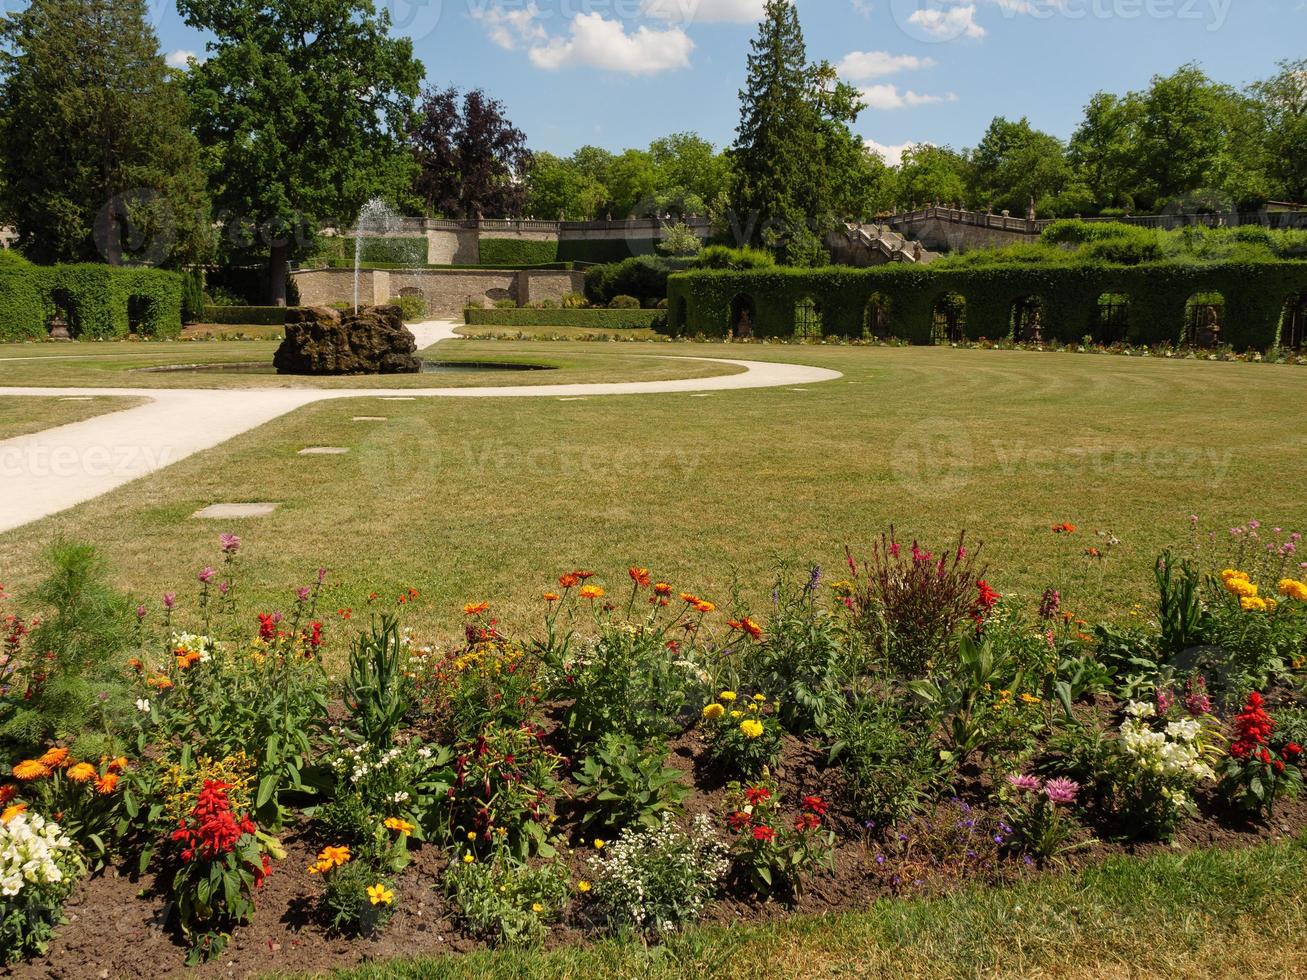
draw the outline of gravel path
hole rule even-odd
[[[713,362],[741,366],[745,372],[704,379],[464,388],[395,389],[290,389],[200,390],[133,388],[0,388],[0,395],[67,397],[120,395],[151,399],[143,405],[0,442],[0,533],[85,502],[312,403],[343,398],[402,396],[407,398],[564,397],[668,393],[691,393],[812,384],[841,377],[838,372],[807,366],[708,357]],[[410,325],[420,350],[456,336],[456,323],[435,321]]]

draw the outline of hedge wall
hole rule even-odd
[[[666,310],[584,309],[484,308],[470,307],[465,310],[465,322],[471,326],[540,327],[560,326],[599,329],[657,328],[665,320]]]
[[[627,238],[590,240],[572,239],[560,240],[557,247],[557,260],[602,264],[620,262],[626,259],[646,255],[656,255],[656,239],[629,239]]]
[[[235,325],[285,325],[288,307],[252,306],[205,306],[203,312],[203,322],[212,324]]]
[[[180,334],[183,285],[181,274],[161,270],[124,268],[95,264],[48,266],[32,265],[15,256],[0,262],[0,340],[42,339],[48,336],[48,322],[58,308],[65,311],[73,337],[102,339],[125,336],[133,330],[142,336],[171,337]]]
[[[371,237],[363,239],[361,257],[363,261],[392,264],[403,267],[423,266],[427,263],[428,247],[427,239],[424,235],[400,237]],[[355,259],[357,238],[350,236],[333,236],[320,239],[316,257],[340,261],[347,261],[351,268]]]
[[[512,267],[549,264],[558,261],[558,243],[554,241],[536,241],[506,238],[480,238],[479,243],[479,264]]]
[[[1237,349],[1266,349],[1274,344],[1281,315],[1289,298],[1307,291],[1307,261],[1190,264],[1039,266],[1003,266],[933,270],[928,266],[891,265],[867,269],[836,267],[819,269],[699,270],[675,274],[668,281],[670,333],[721,336],[733,328],[739,308],[748,307],[755,337],[789,337],[796,333],[796,305],[808,297],[818,306],[824,335],[862,336],[870,302],[876,294],[891,336],[921,344],[933,343],[935,302],[953,292],[965,298],[965,334],[970,340],[1007,338],[1014,302],[1032,296],[1043,300],[1044,339],[1071,343],[1088,336],[1099,342],[1097,304],[1103,293],[1125,294],[1129,299],[1122,340],[1134,344],[1177,343],[1184,334],[1186,303],[1195,293],[1223,293],[1222,340]]]

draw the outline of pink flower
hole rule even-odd
[[[146,605],[142,604],[136,608],[136,614],[138,621],[142,621],[146,618],[147,612]]]
[[[296,594],[299,601],[304,602],[308,601],[311,594],[310,588],[306,586],[297,589]]]
[[[174,608],[176,599],[176,594],[173,592],[168,592],[163,595],[162,601],[164,608],[170,610]]]
[[[1041,787],[1041,781],[1036,777],[1025,774],[1016,774],[1008,776],[1008,781],[1011,786],[1019,792],[1036,793],[1040,791]]]
[[[208,566],[205,566],[198,575],[197,578],[200,583],[207,584],[212,580],[215,574],[214,569]]]
[[[220,546],[224,554],[233,555],[237,553],[241,546],[241,540],[239,536],[228,533],[224,533],[220,535]]]
[[[1063,778],[1056,778],[1048,781],[1044,786],[1044,793],[1051,803],[1069,805],[1075,802],[1080,788],[1079,784],[1072,780]]]
[[[317,580],[319,585],[323,584],[328,574],[328,569],[324,567],[319,567],[317,574]]]

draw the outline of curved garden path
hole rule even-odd
[[[745,368],[742,373],[701,379],[517,386],[410,389],[246,389],[56,388],[0,387],[0,395],[53,397],[126,396],[150,399],[146,404],[0,442],[0,532],[10,530],[92,499],[309,404],[334,399],[367,397],[444,398],[568,397],[640,394],[706,392],[810,384],[840,378],[839,372],[809,366],[719,358],[702,359]],[[410,325],[420,350],[456,336],[457,325],[446,320]]]

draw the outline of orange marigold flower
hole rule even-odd
[[[157,676],[147,680],[148,685],[161,691],[170,689],[174,686],[172,681],[169,678],[161,676]]]
[[[31,781],[47,777],[51,774],[51,769],[38,760],[23,760],[13,767],[12,772],[14,777],[22,781]]]
[[[653,587],[655,594],[660,597],[667,597],[671,595],[673,591],[673,587],[669,583],[663,582],[656,582]]]
[[[69,749],[61,747],[56,747],[48,750],[39,760],[41,764],[52,769],[64,766],[69,760]]]
[[[715,604],[706,600],[700,600],[694,603],[694,607],[699,613],[706,614],[714,612],[716,608]]]
[[[202,659],[202,654],[193,651],[176,654],[176,663],[179,670],[186,670]]]
[[[552,592],[546,592],[543,596],[544,600],[549,603],[559,602],[561,598],[559,594]]]
[[[119,781],[119,776],[114,773],[109,773],[100,778],[95,785],[96,791],[102,795],[109,795],[116,789]]]
[[[637,586],[642,587],[648,587],[651,583],[651,574],[649,568],[631,567],[628,571],[628,575]]]
[[[76,783],[85,783],[98,778],[99,774],[96,768],[89,763],[82,762],[70,767],[67,771],[67,775],[70,780]]]
[[[1053,525],[1051,530],[1056,534],[1071,534],[1075,533],[1077,529],[1075,525],[1065,521],[1064,523]]]
[[[411,834],[415,828],[415,824],[400,818],[388,818],[383,822],[386,828],[404,835]]]
[[[486,612],[490,607],[488,602],[474,603],[466,604],[463,608],[465,615],[472,616],[480,615]]]
[[[738,620],[734,620],[728,621],[728,626],[735,630],[745,633],[756,640],[761,639],[763,631],[760,625],[749,617],[745,616]]]
[[[580,590],[579,594],[582,599],[592,600],[602,598],[605,594],[604,588],[597,586],[585,585]]]
[[[7,824],[16,816],[27,811],[27,804],[23,803],[18,803],[7,807],[0,815],[0,823]]]
[[[120,756],[110,761],[108,767],[108,771],[112,773],[120,773],[125,772],[128,767],[128,758]]]
[[[138,673],[142,671],[144,666],[141,660],[135,658],[131,658],[127,661],[127,665],[132,669]]]
[[[576,587],[580,583],[580,579],[576,574],[569,573],[561,576],[558,581],[561,587],[566,590]]]
[[[695,605],[701,600],[696,596],[687,592],[682,592],[680,595],[680,599],[684,602],[690,605]]]
[[[594,572],[586,570],[578,570],[573,573],[580,581],[585,581],[594,576]]]

